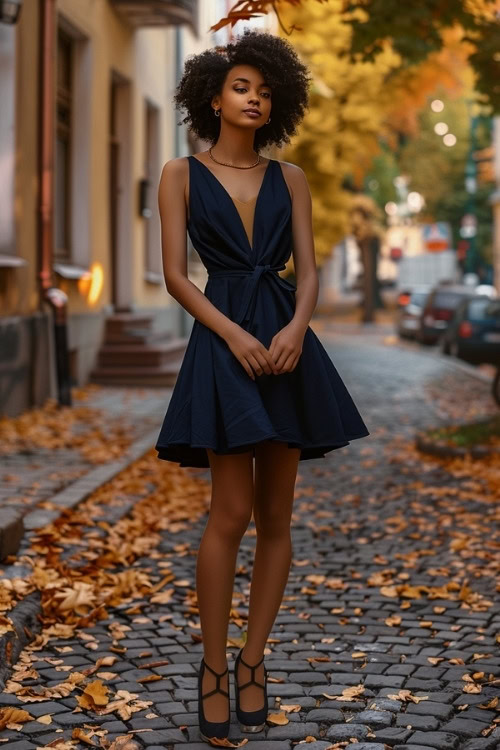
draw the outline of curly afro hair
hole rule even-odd
[[[308,105],[309,86],[311,78],[308,68],[300,60],[294,48],[287,40],[269,33],[254,31],[247,28],[237,40],[222,47],[214,47],[186,58],[184,70],[173,100],[177,109],[183,109],[188,113],[179,124],[184,123],[200,138],[213,144],[217,141],[220,131],[220,118],[215,117],[211,103],[212,98],[221,92],[226,76],[232,67],[239,64],[248,64],[257,68],[271,87],[272,95],[272,120],[255,131],[254,147],[257,151],[270,144],[280,145],[290,142],[290,136],[294,135]]]

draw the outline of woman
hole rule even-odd
[[[195,318],[188,344],[156,446],[159,458],[187,466],[210,467],[212,483],[210,512],[197,557],[196,584],[204,651],[198,682],[200,733],[205,741],[228,736],[230,712],[226,642],[238,548],[253,513],[257,535],[245,645],[235,660],[236,713],[243,731],[252,732],[264,729],[268,707],[264,652],[287,582],[292,552],[290,526],[298,461],[319,457],[369,433],[334,365],[309,325],[317,301],[318,283],[313,240],[311,198],[305,174],[297,165],[261,156],[262,147],[289,142],[303,116],[308,100],[309,73],[288,41],[267,33],[246,30],[235,42],[188,57],[173,101],[188,112],[184,120],[195,134],[212,145],[206,152],[170,160],[163,168],[159,189],[164,274],[168,291]],[[187,278],[186,229],[209,274],[204,293]],[[279,275],[293,251],[297,287]]]

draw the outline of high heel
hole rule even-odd
[[[211,668],[202,657],[198,677],[198,716],[200,732],[202,739],[211,744],[211,738],[223,739],[228,737],[230,725],[230,709],[228,705],[228,719],[222,722],[210,722],[205,717],[203,706],[203,699],[217,692],[227,696],[229,704],[229,692],[220,687],[221,678],[228,672],[228,666],[222,673],[218,673]],[[216,688],[202,695],[202,684],[205,667],[217,677]]]
[[[259,683],[255,680],[255,670],[264,661],[264,656],[260,659],[258,663],[252,666],[246,663],[242,657],[243,647],[239,652],[235,660],[234,669],[234,675],[236,702],[236,713],[240,726],[241,732],[258,732],[265,728],[268,711],[267,680],[267,669],[264,664],[264,670],[265,684]],[[264,704],[262,708],[254,711],[243,711],[240,706],[240,691],[252,684],[260,686],[264,691]],[[239,686],[237,677],[238,671],[238,666],[240,662],[252,671],[250,680],[243,685]]]

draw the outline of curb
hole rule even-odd
[[[25,530],[22,513],[19,509],[9,508],[0,508],[0,561],[4,560],[10,555],[16,555],[20,547],[21,542],[24,536]]]
[[[41,610],[41,596],[39,590],[30,593],[11,610],[9,616],[15,629],[7,632],[0,637],[0,689],[3,690],[6,682],[11,673],[12,667],[17,661],[21,652],[41,629],[41,623],[38,617]]]
[[[155,444],[159,428],[155,428],[130,445],[127,456],[94,469],[52,497],[50,501],[60,506],[60,510],[36,510],[26,513],[14,527],[0,528],[0,540],[13,531],[8,529],[15,528],[16,534],[22,530],[14,552],[12,542],[9,554],[17,554],[25,530],[33,531],[55,520],[63,510],[73,508],[88,497],[101,485],[110,480],[151,449]],[[0,636],[0,692],[4,689],[6,681],[11,673],[12,665],[16,663],[20,653],[42,628],[39,618],[41,611],[41,595],[38,590],[29,594],[11,610],[4,613],[12,622],[15,629]]]
[[[159,428],[154,429],[130,445],[127,456],[98,467],[77,480],[50,498],[51,503],[59,506],[61,510],[50,510],[36,509],[25,514],[23,518],[25,530],[35,530],[55,520],[63,510],[73,508],[83,501],[101,485],[109,481],[128,466],[142,456],[154,445],[157,438]]]
[[[416,432],[415,440],[415,444],[418,450],[425,453],[439,457],[449,458],[464,457],[469,456],[474,459],[479,459],[495,455],[500,455],[500,448],[495,446],[491,447],[483,444],[475,445],[470,447],[458,446],[454,446],[444,442],[437,442],[433,441],[427,437],[427,432]]]

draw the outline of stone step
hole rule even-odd
[[[154,343],[131,344],[127,343],[111,343],[107,340],[101,347],[98,354],[98,367],[139,367],[162,366],[179,359],[179,355],[185,351],[187,339],[170,337],[165,340]]]
[[[136,366],[106,367],[98,366],[90,373],[90,382],[106,385],[139,386],[173,386],[177,379],[178,374],[183,358],[179,357],[178,359],[159,366]]]

